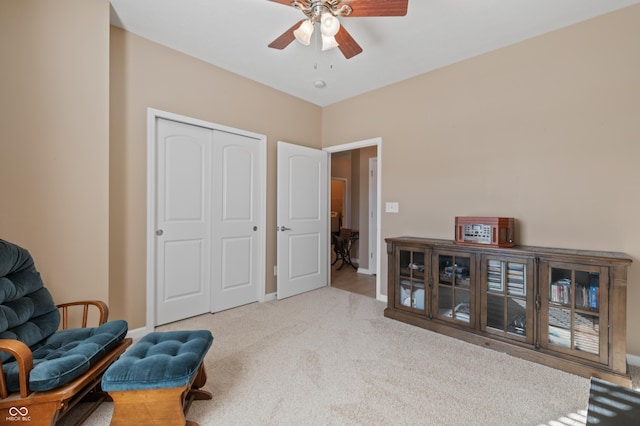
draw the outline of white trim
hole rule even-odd
[[[373,201],[377,202],[378,195],[377,184],[377,175],[376,176],[376,181],[374,184],[372,177],[374,171],[377,173],[377,162],[378,156],[369,159],[367,184],[368,192],[367,214],[368,216],[368,253],[366,253],[368,260],[368,269],[377,268],[378,255],[377,252],[377,241],[380,237],[377,233],[377,224],[380,219],[377,216],[376,206],[373,207],[373,211],[375,212],[375,223],[372,223],[372,202]],[[373,255],[374,251],[373,247],[375,247],[375,259]],[[376,264],[372,265],[370,264],[376,261]],[[375,189],[371,187],[375,185]]]
[[[266,279],[264,272],[266,268],[266,192],[267,170],[267,158],[266,149],[267,139],[265,135],[259,134],[177,114],[148,107],[147,112],[147,259],[146,274],[147,278],[146,317],[146,323],[145,330],[153,330],[156,324],[155,312],[156,288],[156,279],[154,266],[156,249],[155,244],[155,225],[156,161],[156,122],[158,118],[176,121],[188,124],[241,135],[252,138],[262,142],[259,146],[260,153],[261,183],[259,230],[261,242],[259,249],[258,261],[258,280],[257,299],[260,303],[265,301]]]
[[[377,201],[377,236],[378,234],[377,243],[376,276],[376,299],[382,301],[386,302],[387,296],[381,294],[381,276],[380,272],[381,264],[380,260],[381,252],[381,237],[382,233],[381,226],[382,216],[381,212],[382,188],[382,137],[378,137],[360,141],[323,148],[325,152],[332,153],[364,148],[372,146],[376,146],[377,150],[377,190],[378,194]],[[329,167],[329,177],[331,173],[330,167],[331,161],[328,161]],[[330,278],[330,263],[328,266]]]
[[[264,302],[274,301],[277,300],[277,292],[273,292],[273,293],[266,294],[264,298]]]
[[[358,268],[357,270],[357,274],[358,273],[369,275],[373,275],[376,273],[370,271],[372,270],[363,268]]]
[[[627,354],[627,360],[628,364],[635,366],[640,367],[640,356],[633,355],[631,354]]]
[[[127,337],[136,340],[141,338],[147,334],[153,331],[153,329],[149,329],[146,327],[142,327],[133,330],[129,330],[127,334]]]
[[[156,119],[161,113],[148,107],[147,114],[147,233],[147,242],[146,291],[146,330],[153,329],[156,323],[155,311],[156,285],[155,263],[156,253],[156,245],[153,237],[155,230],[155,217],[156,171]]]

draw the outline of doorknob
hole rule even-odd
[[[280,231],[287,231],[292,229],[284,226],[281,226],[280,229]]]
[[[161,229],[157,229],[159,230],[155,230],[157,231],[155,232],[157,236],[162,236],[163,234],[163,230]]]
[[[257,231],[258,229],[258,227],[257,226],[253,226],[253,231]]]

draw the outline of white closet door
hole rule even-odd
[[[156,243],[155,274],[157,278],[156,307],[156,326],[207,312],[210,302],[211,215],[211,160],[213,132],[209,129],[169,120],[157,119],[157,160],[156,227],[155,233]]]
[[[257,301],[259,297],[259,280],[260,274],[264,275],[264,269],[259,270],[260,240],[260,213],[261,183],[260,142],[251,137],[215,130],[214,135],[214,165],[213,220],[214,238],[212,284],[212,313]]]
[[[209,312],[217,311],[264,299],[266,250],[266,136],[149,108],[148,113],[148,159],[147,328]]]

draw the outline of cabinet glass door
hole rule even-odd
[[[546,326],[548,347],[590,359],[606,362],[607,356],[607,292],[608,278],[607,269],[567,264],[549,264],[547,275],[548,283],[547,293],[545,297],[548,307],[548,320]]]
[[[400,270],[398,296],[397,303],[398,307],[425,312],[426,303],[425,270],[425,253],[421,251],[415,251],[401,248],[398,251],[399,272]]]
[[[533,311],[532,306],[533,294],[533,272],[532,261],[526,259],[516,258],[511,259],[502,257],[500,259],[483,256],[483,274],[482,289],[483,315],[481,316],[482,330],[531,343],[533,342]]]
[[[473,326],[474,320],[473,298],[471,293],[472,271],[472,263],[470,255],[463,255],[452,253],[444,253],[440,252],[435,255],[436,262],[434,266],[437,268],[435,281],[437,284],[434,289],[437,293],[437,297],[434,296],[435,310],[438,318],[458,322],[465,323]]]

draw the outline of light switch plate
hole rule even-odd
[[[399,206],[398,202],[386,202],[386,207],[385,211],[389,213],[398,213],[399,211]]]

